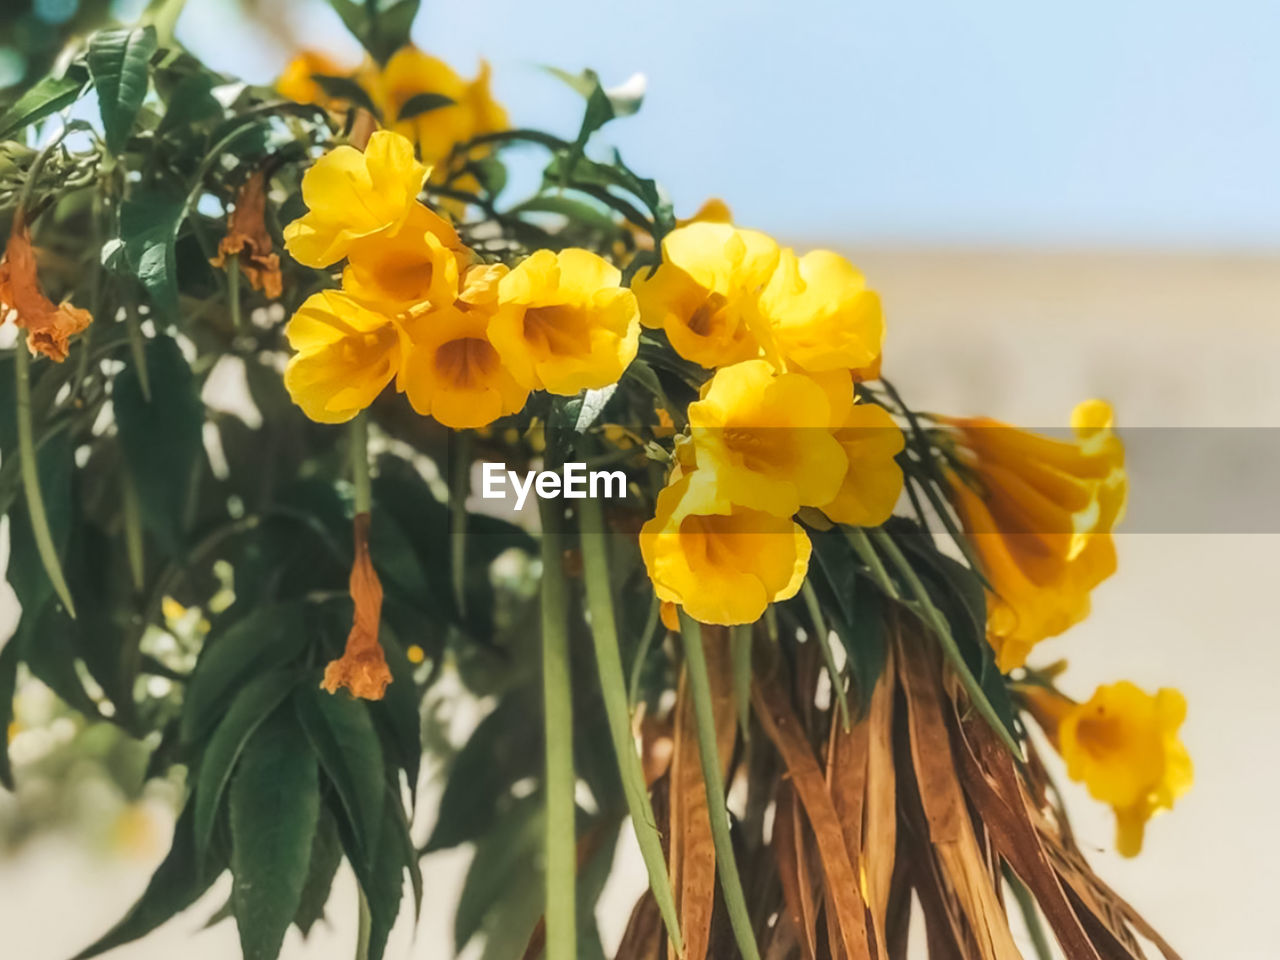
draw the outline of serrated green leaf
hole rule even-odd
[[[74,103],[84,91],[87,75],[83,69],[73,65],[62,77],[49,76],[42,79],[28,90],[0,116],[0,141],[12,139],[26,127]]]
[[[545,819],[541,794],[535,794],[518,802],[514,809],[478,838],[475,855],[463,884],[454,919],[454,949],[458,954],[481,928],[507,890],[514,887],[536,897],[535,903],[540,901],[544,879],[540,870],[534,876],[529,868],[537,861],[541,846]]]
[[[406,853],[412,854],[413,845],[409,838],[403,816],[399,816],[394,808],[399,802],[386,790],[378,844],[373,863],[362,882],[370,907],[371,916],[368,960],[382,960],[389,935],[398,914],[403,892],[403,878],[406,865]]]
[[[230,786],[228,797],[232,842],[233,903],[244,960],[276,960],[287,929],[300,907],[319,815],[318,770],[316,760],[291,708],[277,709],[261,725],[246,746]]]
[[[456,105],[457,101],[453,98],[443,94],[434,92],[425,92],[413,95],[402,105],[397,116],[397,121],[405,121],[445,107]]]
[[[96,91],[108,149],[118,155],[124,147],[146,94],[149,80],[149,61],[157,46],[156,30],[148,26],[143,28],[101,30],[90,38],[86,57],[89,70]]]
[[[302,889],[297,910],[293,921],[305,938],[316,922],[323,918],[335,875],[342,860],[343,851],[336,824],[332,814],[327,811],[321,811],[311,849],[306,880]]]
[[[203,871],[195,854],[193,822],[193,806],[189,801],[176,823],[170,850],[152,876],[141,896],[124,917],[103,936],[76,956],[73,960],[86,960],[143,937],[192,904],[209,888],[223,868],[222,863]]]
[[[285,699],[297,683],[296,674],[277,671],[257,677],[247,683],[238,694],[212,736],[201,757],[194,801],[194,832],[198,855],[203,859],[213,832],[214,825],[224,792],[242,753],[259,727]]]
[[[311,689],[301,688],[292,699],[299,719],[326,776],[335,788],[359,852],[358,859],[363,867],[374,858],[383,814],[384,768],[382,749],[367,708],[363,702],[351,699],[345,693],[329,694],[317,688]]]
[[[182,741],[189,744],[201,739],[224,713],[228,704],[245,679],[288,663],[299,655],[309,640],[303,615],[304,602],[297,601],[259,607],[243,618],[207,638],[186,690],[181,725]]]
[[[192,372],[175,340],[162,335],[146,342],[145,353],[151,400],[146,399],[137,365],[129,365],[115,378],[113,398],[120,442],[128,469],[138,493],[143,522],[171,555],[180,555],[184,538],[184,521],[194,473],[203,455],[204,408]]]

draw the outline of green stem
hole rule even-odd
[[[752,673],[752,656],[753,624],[738,624],[730,628],[730,650],[732,663],[734,696],[740,730],[745,740],[749,738],[750,692]]]
[[[881,559],[870,541],[865,529],[858,527],[842,527],[849,543],[870,570],[872,577],[883,592],[893,600],[901,600],[899,593],[889,576]]]
[[[945,657],[959,678],[974,707],[1015,757],[1022,757],[1020,748],[994,710],[977,679],[969,669],[945,619],[932,600],[923,584],[891,536],[884,529],[877,528],[870,533],[905,582],[912,596],[923,612],[919,612],[914,606],[908,607],[928,625],[937,637]]]
[[[227,293],[229,311],[233,330],[237,332],[241,330],[243,325],[240,298],[240,281],[239,254],[231,254],[226,261]]]
[[[349,438],[355,513],[369,513],[371,509],[371,485],[368,454],[368,423],[366,414],[362,412],[351,421]]]
[[[700,624],[681,611],[681,634],[684,645],[690,692],[692,696],[701,767],[703,775],[720,883],[735,940],[744,960],[760,960],[733,849],[726,806],[723,778],[721,774],[708,668],[702,643]]]
[[[587,598],[600,685],[626,800],[636,838],[648,873],[650,887],[669,933],[675,954],[679,956],[683,951],[678,915],[653,811],[632,732],[625,681],[619,649],[603,514],[598,499],[586,498],[579,507],[580,535]]]
[[[819,646],[829,677],[833,695],[838,705],[844,732],[850,731],[850,715],[842,676],[836,665],[830,643],[830,633],[821,610],[820,602],[809,580],[807,578],[802,585],[802,594],[815,629],[815,641]]]
[[[655,595],[642,633],[640,643],[633,659],[630,676],[628,696],[628,710],[634,710],[639,698],[642,669],[660,625],[660,612],[661,602]]]
[[[450,565],[453,594],[459,617],[465,617],[467,524],[466,502],[470,491],[471,431],[455,431],[450,434],[449,479],[449,499]]]
[[[54,589],[72,619],[76,616],[70,592],[64,576],[50,529],[40,486],[32,423],[30,376],[30,358],[26,345],[20,340],[14,347],[16,378],[17,427],[22,480],[31,526],[41,561]]]
[[[357,885],[358,911],[358,919],[355,960],[368,960],[371,934],[371,913],[367,897],[363,890]]]
[[[772,604],[766,607],[764,618],[765,622],[767,635],[771,644],[777,645],[779,638],[779,631],[777,613],[775,606]]]
[[[542,528],[542,580],[541,601],[544,714],[546,823],[545,844],[546,887],[546,957],[551,958],[576,958],[576,884],[575,775],[573,763],[573,722],[568,630],[568,587],[563,569],[564,535],[560,501],[539,499]]]
[[[138,374],[140,389],[146,402],[150,404],[151,396],[149,373],[145,348],[145,338],[142,331],[136,302],[131,297],[126,304],[125,312],[129,346],[135,368]]]
[[[122,509],[126,551],[135,593],[140,595],[145,588],[145,561],[143,535],[139,500],[136,486],[131,475],[126,470],[121,473]]]

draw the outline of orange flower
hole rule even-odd
[[[378,636],[383,594],[381,584],[373,566],[368,544],[370,517],[369,513],[359,513],[354,520],[355,557],[349,581],[350,591],[355,607],[353,624],[342,657],[326,665],[322,688],[335,694],[339,687],[346,687],[354,696],[371,700],[381,700],[392,678]]]
[[[233,210],[229,218],[227,233],[219,245],[218,255],[210,261],[214,267],[222,268],[229,256],[237,256],[239,267],[255,290],[262,290],[269,299],[278,299],[283,291],[278,255],[272,252],[272,242],[264,221],[266,179],[264,171],[259,170],[251,175],[238,192]]]
[[[93,319],[90,313],[65,301],[55,306],[44,294],[39,285],[35,255],[29,231],[20,212],[14,220],[9,242],[0,266],[0,321],[7,319],[12,311],[14,322],[28,331],[27,348],[33,353],[39,352],[58,362],[65,360],[68,354],[70,337],[84,330]]]

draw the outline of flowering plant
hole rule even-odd
[[[1064,665],[1028,666],[1036,647],[1088,616],[1090,592],[1116,568],[1112,533],[1127,500],[1124,452],[1105,402],[1082,402],[1063,438],[912,410],[884,376],[882,303],[858,269],[834,251],[787,249],[713,201],[680,220],[658,185],[598,146],[601,128],[639,108],[635,90],[607,90],[593,72],[562,76],[586,100],[580,125],[567,136],[514,127],[490,93],[487,65],[469,82],[407,41],[416,2],[355,4],[334,3],[370,54],[349,71],[317,53],[299,55],[271,90],[214,74],[178,46],[165,19],[96,31],[0,114],[0,205],[10,222],[0,277],[6,328],[26,332],[0,358],[0,502],[9,517],[9,580],[23,608],[18,630],[0,652],[0,711],[10,716],[19,673],[43,682],[91,722],[109,723],[152,746],[145,777],[172,777],[184,796],[171,848],[135,907],[80,958],[141,938],[231,872],[230,903],[246,958],[276,957],[290,924],[309,931],[345,858],[360,883],[361,957],[382,957],[408,879],[420,910],[432,853],[469,842],[477,849],[454,924],[458,949],[483,934],[488,957],[602,955],[592,913],[621,829],[634,833],[650,880],[616,956],[902,957],[913,903],[923,912],[930,956],[1016,957],[1006,890],[1047,958],[1044,921],[1070,957],[1141,957],[1135,931],[1176,955],[1085,863],[1029,720],[1064,758],[1067,774],[1116,811],[1118,850],[1136,855],[1147,822],[1191,785],[1180,694],[1114,682],[1078,704],[1056,687]],[[626,490],[613,502],[538,481],[536,514],[480,503],[472,484],[485,462],[522,467],[609,466]],[[427,837],[413,832],[424,753],[436,759],[442,676],[495,704],[454,757]],[[544,166],[531,196],[512,199],[506,167],[533,153]]]

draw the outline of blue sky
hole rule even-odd
[[[426,0],[414,32],[418,44],[470,74],[481,56],[493,63],[495,89],[517,123],[571,132],[580,114],[580,100],[537,66],[595,67],[609,85],[643,71],[650,91],[642,113],[605,129],[632,166],[661,180],[685,214],[710,194],[727,198],[741,222],[787,236],[877,244],[1091,246],[1217,250],[1280,249],[1280,4],[1277,0],[1079,0],[1055,4],[1022,0],[802,2],[798,0],[656,0],[626,4],[596,0],[475,0],[452,3]],[[281,39],[236,23],[225,0],[192,0],[179,34],[213,64],[255,79],[267,79],[288,54]],[[300,3],[293,20],[300,39],[313,46],[356,52],[328,7],[314,0]]]

